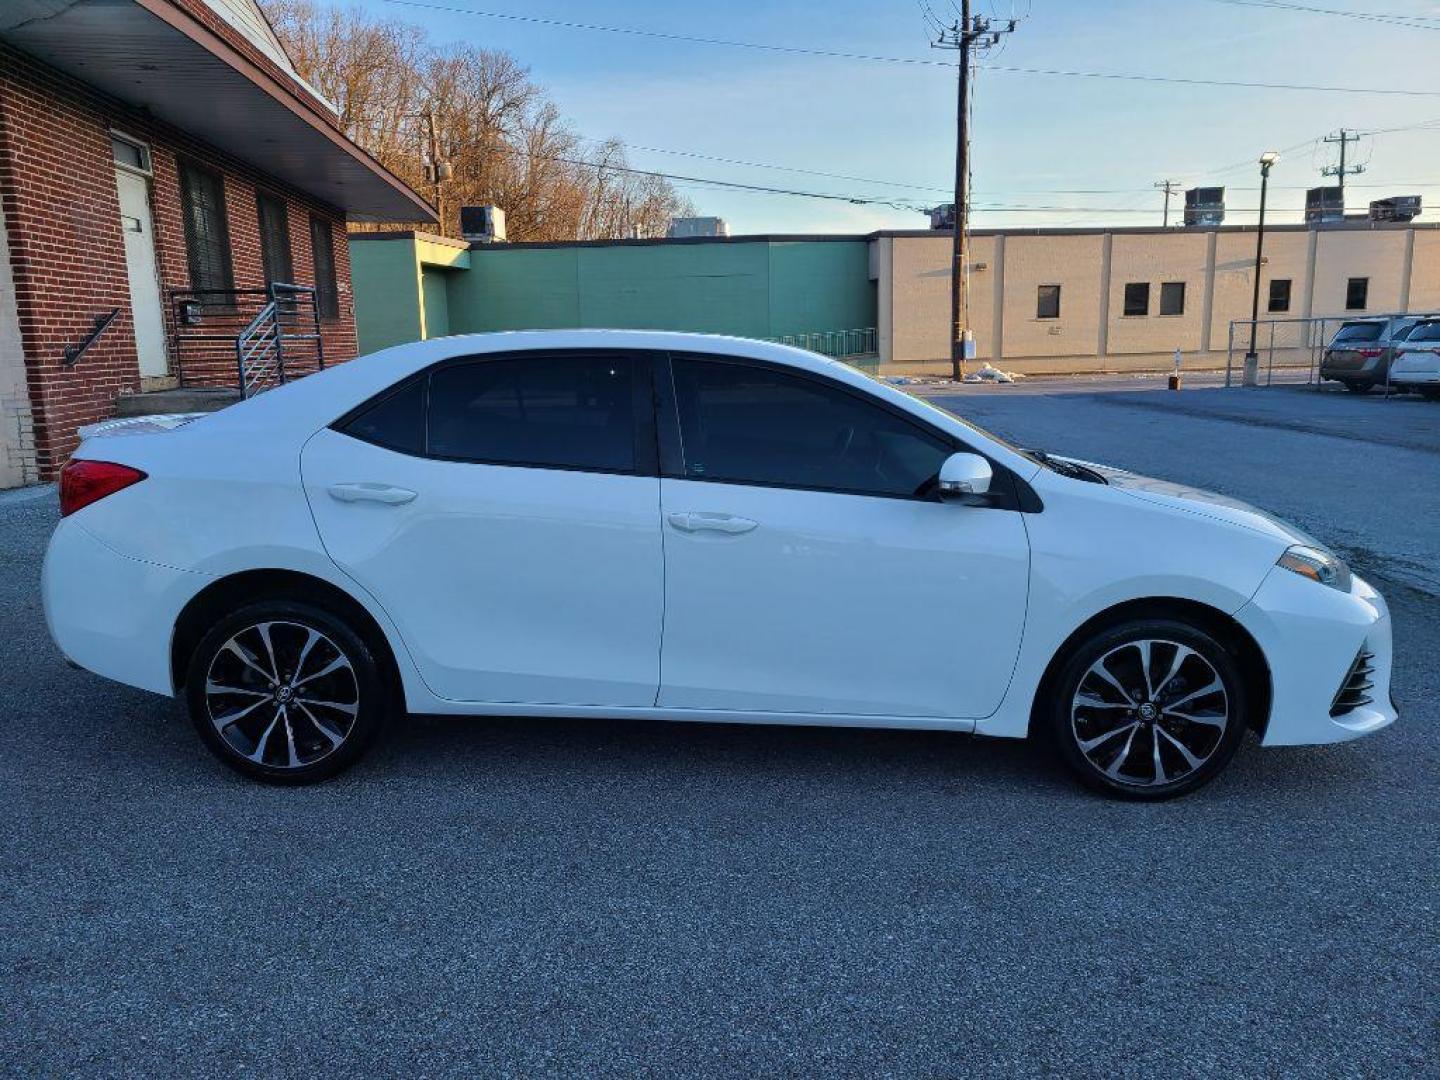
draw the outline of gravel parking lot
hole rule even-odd
[[[1221,490],[1259,503],[1334,543],[1387,594],[1396,620],[1398,725],[1370,739],[1334,748],[1243,751],[1228,773],[1196,796],[1157,806],[1120,805],[1084,794],[1030,746],[934,734],[573,721],[415,719],[350,774],[317,789],[281,790],[252,785],[223,770],[197,743],[179,706],[67,668],[45,635],[37,588],[40,557],[57,512],[51,492],[0,495],[0,812],[0,1068],[8,1074],[707,1075],[1435,1075],[1440,1047],[1436,853],[1440,848],[1440,570],[1440,405],[1274,390],[1117,391],[1031,384],[936,394],[938,402],[1018,441]]]

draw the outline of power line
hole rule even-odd
[[[1215,2],[1236,6],[1339,17],[1415,29],[1440,30],[1440,21],[1433,17],[1389,12],[1369,12],[1327,8],[1275,0],[1211,0]]]
[[[954,68],[951,62],[917,57],[903,57],[704,37],[651,30],[635,27],[620,27],[474,9],[418,0],[385,0],[389,4],[563,29],[633,36],[698,44],[859,61],[888,63],[912,66]],[[1422,90],[1398,88],[1375,88],[1232,80],[990,64],[976,66],[981,70],[1015,74],[1245,89],[1415,97],[1440,97],[1440,90]]]

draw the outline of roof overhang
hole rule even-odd
[[[435,221],[436,213],[427,201],[350,140],[323,114],[326,107],[284,74],[265,69],[172,0],[10,0],[0,12],[0,40],[134,108],[140,109],[360,221],[391,222]]]

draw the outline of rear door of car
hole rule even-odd
[[[303,483],[330,558],[380,601],[398,628],[428,688],[440,698],[469,702],[645,707],[653,705],[658,690],[663,577],[650,358],[642,354],[595,350],[480,355],[451,360],[402,383],[310,439],[302,455]]]

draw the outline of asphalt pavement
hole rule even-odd
[[[578,721],[417,719],[405,725],[349,775],[311,789],[254,786],[223,769],[200,747],[178,705],[67,668],[44,634],[36,576],[56,510],[52,491],[0,497],[0,1070],[9,1075],[802,1076],[1364,1076],[1437,1075],[1440,1015],[1436,999],[1440,605],[1431,568],[1440,543],[1440,453],[1254,417],[1224,418],[1231,403],[992,387],[944,403],[1019,440],[1228,491],[1295,519],[1345,549],[1388,596],[1396,622],[1399,725],[1352,745],[1262,751],[1251,742],[1218,781],[1190,798],[1154,806],[1121,805],[1084,793],[1030,745],[935,734]]]

